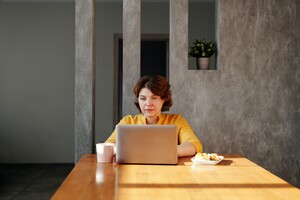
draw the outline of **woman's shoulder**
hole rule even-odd
[[[173,113],[169,113],[167,114],[163,114],[165,119],[172,120],[183,120],[184,119],[181,114]]]
[[[180,114],[165,114],[164,116],[164,120],[163,118],[161,122],[163,124],[175,124],[180,127],[188,125],[188,123],[186,119]]]
[[[173,113],[165,113],[163,114],[165,117],[176,118],[182,118],[181,114]]]

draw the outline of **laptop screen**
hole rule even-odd
[[[116,162],[119,163],[151,164],[177,164],[178,160],[177,149],[178,139],[177,132],[177,125],[116,125]]]

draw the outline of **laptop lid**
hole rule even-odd
[[[178,139],[177,134],[177,125],[116,125],[116,163],[147,164],[177,164],[178,161],[177,146]]]

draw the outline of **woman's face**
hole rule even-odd
[[[154,94],[147,88],[142,88],[139,94],[138,99],[139,106],[142,112],[147,119],[156,119],[161,113],[161,111],[164,101],[161,97]]]

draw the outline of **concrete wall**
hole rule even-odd
[[[219,22],[218,26],[219,32],[219,59],[218,70],[203,71],[187,70],[187,66],[174,65],[171,76],[171,82],[174,94],[174,105],[172,112],[182,113],[191,124],[204,146],[204,151],[222,153],[239,153],[295,185],[300,186],[300,61],[300,12],[300,2],[296,0],[255,0],[249,1],[221,0],[219,6]]]

